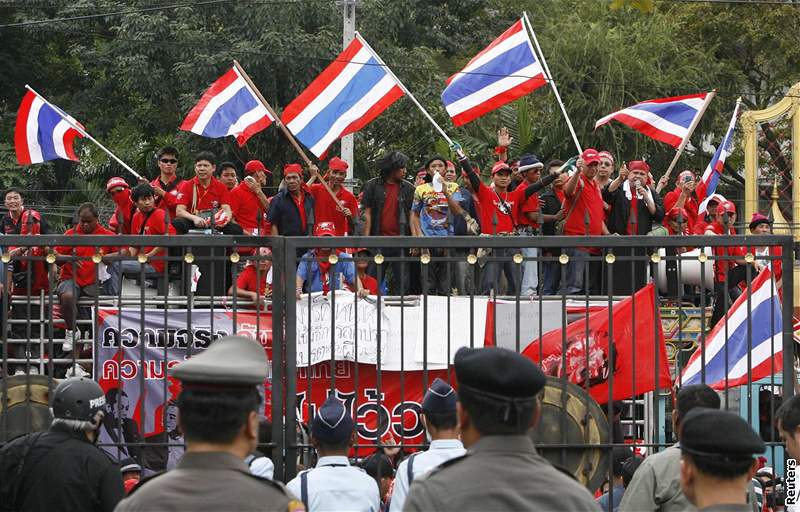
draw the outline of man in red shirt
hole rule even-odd
[[[228,189],[213,176],[215,168],[215,156],[209,152],[199,152],[195,159],[195,178],[181,183],[178,188],[178,203],[176,209],[176,217],[172,222],[177,234],[185,234],[191,229],[204,229],[212,227],[219,230],[228,235],[242,235],[242,229],[238,224],[229,222],[232,218]],[[224,211],[226,219],[221,221],[213,217],[220,208]]]
[[[267,297],[271,296],[271,278],[270,271],[272,264],[271,257],[271,250],[266,247],[261,247],[258,254],[259,260],[249,260],[244,269],[237,278],[235,286],[231,286],[228,292],[231,295],[251,301],[259,307],[263,306]]]
[[[356,269],[358,277],[361,281],[363,288],[367,290],[370,295],[378,295],[378,284],[375,278],[367,274],[367,270],[369,266],[372,253],[370,249],[366,248],[359,248],[356,253]],[[351,285],[350,290],[354,291]]]
[[[246,178],[229,193],[230,205],[234,220],[243,230],[245,234],[252,235],[268,236],[271,228],[266,220],[266,214],[269,208],[269,200],[263,191],[263,187],[267,184],[267,174],[272,174],[260,160],[249,160],[245,166]]]
[[[707,199],[706,206],[706,212],[701,216],[700,212],[696,219],[692,234],[701,235],[705,234],[708,227],[714,220],[718,206],[727,200],[721,194],[713,194]]]
[[[343,160],[337,157],[332,157],[328,164],[327,182],[341,205],[341,210],[322,183],[315,183],[309,186],[314,200],[316,223],[327,222],[332,222],[336,229],[336,236],[345,236],[355,233],[354,219],[358,217],[358,203],[352,192],[346,189],[343,185],[349,165]]]
[[[717,258],[714,263],[714,308],[710,323],[712,327],[724,316],[728,308],[741,294],[739,284],[747,278],[747,264],[744,258],[746,248],[739,246],[715,247],[712,251]],[[734,226],[736,218],[736,208],[733,202],[725,200],[721,202],[716,209],[713,222],[706,229],[705,235],[737,235]],[[755,271],[751,268],[751,276],[755,277]],[[735,259],[719,259],[723,257],[732,257]]]
[[[159,176],[152,180],[149,184],[153,187],[156,197],[156,207],[163,209],[169,213],[169,220],[176,219],[176,209],[178,201],[178,192],[177,187],[184,181],[177,177],[178,152],[176,148],[169,146],[165,146],[159,150],[156,156],[160,172]]]
[[[220,163],[216,176],[219,181],[225,185],[228,190],[231,191],[239,184],[239,179],[236,167],[232,162],[227,161]]]
[[[564,207],[565,222],[563,235],[568,236],[605,235],[609,233],[604,221],[604,204],[601,192],[595,178],[601,157],[596,149],[589,148],[584,150],[577,162],[577,170],[564,185],[565,202]],[[589,273],[590,283],[584,283],[589,254],[600,255],[600,250],[596,248],[573,248],[564,250],[570,258],[566,271],[566,282],[563,287],[566,294],[599,293],[599,287],[595,280],[601,276],[599,269]]]
[[[112,177],[107,181],[106,188],[116,206],[115,210],[109,220],[108,225],[110,230],[118,234],[131,234],[131,220],[136,208],[131,198],[131,192],[130,187],[124,179],[120,177]]]
[[[77,302],[80,297],[84,295],[95,297],[99,295],[101,291],[105,294],[114,295],[118,293],[118,289],[113,288],[114,281],[110,278],[102,283],[102,287],[98,285],[98,277],[101,273],[92,259],[97,250],[103,257],[103,263],[110,266],[109,258],[119,254],[115,247],[71,246],[59,246],[54,249],[57,254],[76,257],[77,261],[62,261],[59,283],[56,290],[59,299],[60,311],[66,325],[65,340],[62,348],[64,352],[72,351],[73,346],[80,338],[80,332],[76,327]],[[78,209],[78,223],[76,227],[68,229],[63,235],[68,236],[103,235],[113,235],[115,234],[98,223],[98,214],[95,206],[91,203],[84,203]]]
[[[690,232],[694,232],[695,226],[698,216],[698,209],[699,205],[695,191],[696,186],[696,182],[694,174],[691,170],[683,170],[677,177],[675,189],[667,193],[664,198],[664,207],[665,211],[669,211],[673,208],[682,208],[686,210],[687,218],[683,220],[685,221]]]

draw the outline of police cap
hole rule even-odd
[[[212,343],[208,349],[175,366],[171,371],[171,375],[186,384],[198,384],[243,387],[261,385],[267,377],[267,359],[263,347],[253,339],[241,336],[225,336]]]
[[[312,420],[311,425],[311,433],[314,438],[328,444],[339,444],[349,439],[353,432],[355,426],[353,418],[342,402],[333,396],[329,396],[319,409],[317,413]]]
[[[424,412],[433,413],[442,413],[455,412],[457,399],[454,389],[446,382],[440,378],[436,378],[431,385],[425,394],[422,404],[422,408]]]
[[[472,393],[497,400],[508,400],[531,399],[537,395],[545,385],[546,377],[538,366],[531,360],[513,351],[499,347],[473,348],[463,347],[455,354],[454,363],[459,389],[464,388]]]
[[[723,460],[735,460],[750,459],[754,454],[765,452],[765,445],[762,439],[748,424],[742,417],[730,412],[707,408],[695,408],[688,412],[681,423],[680,447],[682,451],[692,455]]]

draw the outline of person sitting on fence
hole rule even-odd
[[[360,280],[363,287],[368,291],[369,295],[378,295],[378,283],[376,279],[368,274],[367,272],[372,254],[371,250],[366,248],[361,248],[356,251],[356,257],[358,258],[355,263],[358,277]],[[351,286],[351,291],[353,290]]]
[[[75,258],[72,262],[65,258],[60,258],[63,262],[56,291],[59,301],[61,314],[66,325],[65,338],[62,348],[63,352],[71,352],[75,343],[80,339],[80,332],[76,325],[77,307],[78,300],[83,296],[95,297],[100,294],[115,295],[120,291],[113,286],[120,281],[111,278],[111,273],[117,270],[109,259],[119,254],[116,247],[68,246],[55,247],[55,252],[61,255]],[[113,232],[99,224],[97,208],[91,203],[84,203],[78,208],[77,215],[78,221],[75,227],[69,229],[63,234],[67,236],[104,235],[114,236]],[[102,262],[97,264],[92,260],[96,253],[102,257]]]
[[[215,158],[212,153],[204,151],[197,154],[195,158],[195,177],[180,184],[178,188],[178,202],[176,210],[176,217],[172,222],[178,234],[185,234],[192,229],[204,229],[213,227],[228,235],[242,235],[242,229],[238,224],[230,222],[232,218],[229,200],[229,193],[226,187],[213,176],[215,168]],[[224,215],[216,215],[220,210],[224,211]]]
[[[158,151],[156,155],[160,174],[149,183],[153,187],[156,197],[156,207],[164,210],[168,212],[170,221],[176,217],[176,211],[178,200],[178,186],[183,183],[183,180],[177,177],[178,152],[176,148],[169,146],[165,146]]]
[[[285,188],[281,190],[271,199],[268,212],[268,220],[271,225],[271,236],[304,236],[308,235],[309,226],[314,224],[314,200],[307,187],[302,181],[303,170],[299,164],[293,163],[284,166],[283,177]]]
[[[175,235],[175,228],[168,223],[166,211],[156,207],[155,191],[150,184],[139,184],[133,190],[131,196],[132,200],[136,206],[136,211],[133,216],[131,228],[131,235]],[[137,247],[132,246],[127,249],[131,256],[145,255],[147,259],[145,263],[141,263],[137,260],[124,260],[119,262],[119,271],[111,274],[115,279],[127,274],[137,276],[143,271],[146,276],[155,276],[164,273],[165,261],[163,256],[166,251],[164,247]],[[117,289],[122,283],[115,283],[113,288]]]
[[[271,297],[272,293],[272,278],[271,269],[272,265],[271,254],[271,250],[266,247],[261,247],[258,253],[258,259],[249,260],[243,271],[238,275],[235,286],[230,287],[228,294],[251,301],[259,307],[264,305],[266,298]]]
[[[296,297],[299,301],[303,292],[311,293],[322,292],[326,295],[331,291],[343,289],[345,284],[355,288],[360,297],[366,297],[369,292],[363,286],[360,279],[355,271],[352,258],[349,254],[343,251],[337,251],[336,256],[339,260],[334,264],[330,260],[333,250],[329,248],[317,248],[304,253],[299,262],[296,275]],[[332,222],[324,222],[316,225],[314,235],[318,237],[328,236],[335,237],[335,228]]]
[[[747,279],[747,270],[748,266],[744,259],[746,248],[739,246],[730,246],[726,247],[714,247],[713,252],[716,257],[714,264],[714,307],[710,325],[714,326],[725,314],[730,305],[742,294],[738,284]],[[725,201],[718,205],[714,217],[714,221],[708,226],[705,235],[737,235],[734,226],[736,219],[736,208],[733,202]]]
[[[11,295],[37,295],[42,291],[47,291],[49,287],[47,271],[44,261],[31,260],[30,257],[43,257],[44,249],[40,247],[20,247],[7,247],[8,253],[12,259],[9,269],[11,273]],[[40,213],[35,210],[25,207],[21,189],[11,188],[5,192],[5,205],[8,211],[0,220],[0,229],[4,235],[30,235],[49,234],[47,223]]]
[[[776,286],[781,287],[782,267],[782,263],[780,259],[782,255],[782,250],[781,246],[763,246],[753,248],[755,257],[754,265],[757,272],[759,272],[764,268],[769,268],[773,271],[773,275],[776,282]],[[768,235],[772,234],[772,221],[761,213],[756,212],[753,215],[749,224],[750,233],[754,235]]]
[[[314,199],[316,223],[331,222],[335,225],[336,236],[345,236],[355,234],[356,230],[356,219],[358,219],[358,203],[353,193],[343,186],[347,175],[348,163],[337,157],[332,157],[328,163],[328,173],[320,179],[325,179],[330,189],[335,195],[342,208],[340,209],[331,195],[322,183],[314,183],[309,186],[310,191]]]
[[[260,160],[249,160],[244,167],[246,176],[243,181],[230,192],[229,199],[234,221],[242,228],[245,234],[264,236],[270,236],[270,226],[266,219],[266,213],[269,207],[270,200],[262,190],[267,184],[268,178],[272,174]],[[240,248],[240,254],[244,253]]]
[[[230,193],[239,183],[238,173],[235,165],[232,162],[226,161],[220,164],[215,177],[227,188]]]
[[[106,190],[109,194],[116,207],[108,222],[108,226],[110,230],[118,234],[131,234],[133,213],[134,214],[136,210],[136,206],[132,200],[130,187],[126,181],[120,177],[112,177],[107,181]]]
[[[722,195],[718,194],[714,194],[707,199],[706,206],[706,210],[705,214],[701,216],[699,213],[692,232],[697,235],[704,235],[708,227],[714,220],[718,206],[718,205],[727,200]]]

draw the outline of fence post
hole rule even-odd
[[[296,431],[296,404],[297,398],[296,385],[297,379],[296,356],[296,309],[297,305],[294,287],[290,286],[285,292],[284,310],[285,320],[284,325],[285,367],[285,412],[286,434],[284,477],[287,482],[296,475],[298,441]],[[285,282],[294,284],[297,255],[296,256],[297,247],[292,238],[284,238],[284,262]]]
[[[783,239],[781,260],[782,266],[782,290],[783,300],[782,304],[783,336],[783,373],[782,377],[783,387],[783,401],[795,394],[794,356],[795,352],[794,331],[794,309],[793,298],[794,270],[794,240],[788,236]]]
[[[274,465],[274,475],[277,481],[283,479],[285,467],[284,462],[286,442],[284,436],[284,398],[285,384],[283,359],[284,345],[284,332],[283,327],[286,290],[285,281],[286,272],[284,254],[285,246],[283,237],[271,237],[268,244],[272,251],[273,290],[272,297],[272,346],[271,375],[271,398],[272,440],[275,445],[272,450]]]

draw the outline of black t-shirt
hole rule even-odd
[[[57,510],[71,510],[111,512],[124,495],[123,485],[119,467],[103,452],[79,434],[61,425],[55,425],[45,432],[32,434],[19,438],[4,446],[0,453],[0,510],[52,511]]]

